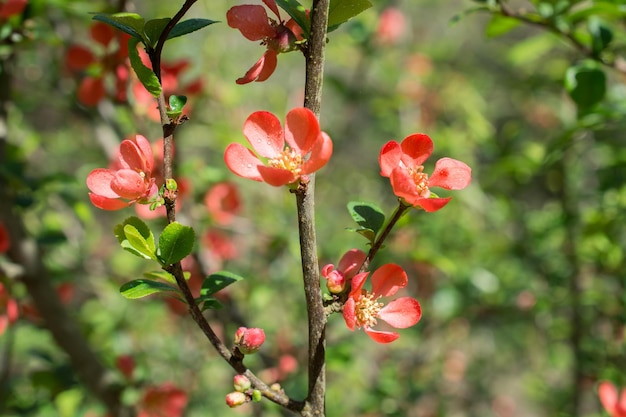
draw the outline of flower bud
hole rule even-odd
[[[248,400],[247,396],[244,393],[236,391],[228,394],[225,396],[226,403],[230,408],[234,408],[239,406],[245,404]]]
[[[236,331],[234,342],[236,347],[244,354],[250,354],[254,353],[258,351],[265,340],[265,335],[263,329],[257,328],[251,328],[241,327]]]
[[[255,402],[260,402],[262,398],[262,394],[261,391],[257,390],[254,390],[252,394],[252,401]]]
[[[165,186],[167,190],[173,191],[177,191],[177,182],[172,178],[168,178],[165,183]]]
[[[234,376],[234,387],[236,391],[240,392],[244,392],[249,389],[251,388],[251,382],[246,376],[239,374]]]

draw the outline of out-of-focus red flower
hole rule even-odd
[[[626,417],[626,388],[623,388],[619,394],[615,385],[608,381],[604,381],[599,384],[598,391],[600,400],[607,413],[612,417]]]
[[[287,113],[284,132],[277,117],[267,111],[258,111],[249,116],[244,124],[243,133],[250,144],[260,156],[267,159],[266,163],[262,162],[251,150],[238,143],[229,144],[225,152],[225,162],[229,169],[234,173],[239,176],[257,181],[263,181],[274,186],[279,186],[293,184],[299,181],[305,182],[309,180],[307,176],[325,166],[332,154],[332,142],[329,136],[320,130],[318,121],[314,114],[307,108],[295,108]]]
[[[230,182],[221,182],[213,185],[207,192],[204,197],[205,206],[215,222],[224,225],[231,223],[235,217],[241,210],[241,198],[237,186]]]
[[[16,300],[12,298],[8,290],[4,284],[0,283],[0,336],[4,333],[10,324],[14,323],[19,317],[19,311],[18,304]]]
[[[386,264],[377,269],[372,275],[372,290],[368,291],[362,288],[369,274],[368,272],[357,274],[352,280],[352,286],[349,297],[344,306],[343,316],[347,326],[351,331],[357,328],[363,328],[367,335],[378,343],[389,343],[399,338],[399,333],[373,330],[372,327],[377,324],[377,320],[381,319],[393,327],[398,328],[407,328],[416,324],[421,319],[421,307],[418,301],[410,297],[402,297],[394,300],[385,305],[378,301],[380,297],[392,296],[400,289],[406,287],[408,280],[406,273],[400,266],[393,264]]]
[[[389,177],[395,195],[401,198],[409,205],[422,208],[428,212],[434,212],[444,207],[451,198],[439,198],[431,192],[430,187],[439,187],[449,190],[459,190],[468,186],[471,180],[471,170],[465,163],[449,158],[443,158],[437,161],[433,174],[429,177],[424,171],[423,163],[433,152],[433,141],[426,134],[414,134],[405,138],[400,145],[397,141],[390,141],[382,147],[379,157],[382,176]]]
[[[244,354],[252,354],[257,352],[261,347],[265,340],[265,334],[263,329],[257,328],[251,328],[241,327],[235,332],[234,342],[236,347]]]
[[[159,386],[153,386],[146,388],[139,407],[138,417],[182,417],[188,402],[188,397],[186,392],[169,383],[166,383]]]
[[[342,256],[336,270],[333,264],[328,264],[323,267],[321,271],[322,276],[327,280],[327,287],[330,292],[334,294],[337,294],[343,291],[346,285],[356,274],[366,258],[366,254],[362,251],[357,249],[351,249]]]
[[[121,355],[116,358],[115,363],[116,368],[119,369],[126,379],[131,380],[134,372],[135,366],[135,361],[133,357],[129,355]]]
[[[10,247],[11,244],[9,234],[7,229],[5,225],[1,223],[0,224],[0,253],[4,253],[8,251]]]
[[[272,75],[276,67],[278,54],[291,51],[296,49],[296,41],[302,40],[303,31],[292,18],[285,23],[281,18],[275,0],[262,0],[265,4],[279,20],[269,18],[264,7],[259,5],[242,5],[232,7],[227,13],[227,21],[229,26],[239,30],[243,36],[252,41],[259,41],[268,48],[263,55],[248,71],[244,76],[236,80],[236,84],[245,84],[255,81],[259,82],[264,81]]]
[[[120,168],[109,169],[99,168],[93,170],[88,176],[86,182],[90,191],[89,196],[93,206],[106,210],[116,210],[124,208],[135,203],[149,203],[158,193],[158,188],[152,175],[154,167],[154,160],[149,141],[141,135],[136,135],[134,140],[127,139],[121,142],[119,150],[119,157],[117,163]]]
[[[167,104],[170,95],[184,95],[189,98],[200,93],[204,87],[204,83],[202,79],[198,77],[184,84],[180,81],[190,66],[190,61],[186,60],[180,60],[172,62],[161,62],[161,83]],[[132,88],[135,110],[140,114],[144,114],[154,121],[160,121],[160,114],[158,110],[156,99],[148,92],[140,81],[135,77],[132,83]],[[151,68],[152,66],[147,54],[143,49],[139,49],[139,54],[142,61],[146,67]],[[185,113],[189,114],[192,108],[192,104],[189,100],[185,106]]]
[[[376,33],[376,41],[382,45],[392,45],[400,41],[406,32],[407,21],[402,11],[395,7],[389,7],[384,9],[380,15]]]
[[[127,44],[130,35],[117,31],[110,26],[102,22],[95,22],[90,29],[90,36],[95,42],[94,49],[81,45],[71,45],[67,51],[65,60],[67,68],[73,72],[85,75],[78,88],[78,101],[87,106],[95,106],[108,95],[118,102],[126,102],[130,71]]]
[[[15,15],[21,14],[25,8],[29,0],[5,0],[0,2],[0,18],[7,19]]]

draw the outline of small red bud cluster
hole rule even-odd
[[[225,398],[226,404],[231,408],[238,407],[251,401],[258,402],[262,399],[262,395],[260,391],[252,388],[251,381],[244,375],[234,375],[233,384],[235,391],[228,393]]]

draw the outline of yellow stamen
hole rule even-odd
[[[415,183],[418,196],[423,197],[428,197],[430,193],[429,188],[428,174],[423,173],[424,167],[420,165],[413,169],[409,169],[409,173],[413,179]]]
[[[287,170],[291,172],[296,176],[300,175],[303,162],[302,156],[297,153],[293,150],[288,147],[286,147],[279,156],[268,160],[268,165],[271,167]]]
[[[384,304],[376,301],[381,297],[375,297],[373,293],[369,293],[367,290],[362,290],[362,293],[356,305],[355,311],[356,319],[356,327],[373,327],[377,322],[378,313],[383,308]]]

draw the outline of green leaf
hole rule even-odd
[[[220,22],[207,19],[195,18],[179,22],[174,27],[170,32],[167,39],[171,39],[177,37],[182,36],[195,31],[212,24]]]
[[[175,95],[171,95],[169,98],[169,109],[166,113],[171,119],[175,119],[179,117],[182,113],[184,107],[187,101],[187,97],[183,95],[179,96]]]
[[[143,35],[144,21],[143,17],[135,13],[118,13],[114,14],[96,14],[92,19],[103,22],[112,26],[128,34],[139,41],[144,41],[146,40]]]
[[[370,229],[376,236],[382,227],[385,221],[385,216],[383,211],[376,205],[372,203],[353,201],[347,204],[348,211],[356,223],[364,229]],[[358,228],[357,232],[361,233]]]
[[[305,7],[300,4],[297,0],[276,0],[277,5],[288,13],[291,18],[303,29],[304,33],[304,38],[308,39],[310,34],[310,20],[307,16]]]
[[[499,15],[494,15],[488,24],[485,31],[487,37],[495,37],[500,36],[508,32],[517,27],[520,23],[520,21],[516,19]]]
[[[165,281],[169,282],[176,285],[176,280],[174,276],[168,272],[163,270],[155,271],[147,272],[143,274],[146,278],[154,280],[155,279],[161,279]],[[185,270],[183,273],[185,280],[189,280],[191,276],[191,272]]]
[[[128,42],[128,52],[131,66],[144,86],[151,95],[158,97],[162,90],[161,84],[153,71],[144,65],[139,56],[137,46],[139,41],[132,37]]]
[[[243,277],[227,271],[219,271],[208,276],[205,280],[202,286],[200,293],[202,295],[210,296],[232,284],[238,281],[243,280]]]
[[[153,19],[146,22],[143,28],[143,32],[147,41],[147,45],[154,49],[163,31],[167,25],[171,20],[171,18],[162,18],[160,19]]]
[[[149,259],[155,259],[154,254],[156,248],[154,236],[149,228],[142,220],[134,216],[126,219],[120,224],[116,225],[114,229],[114,233],[120,244],[124,249],[139,257]],[[127,236],[127,230],[131,232],[131,237]]]
[[[605,25],[600,19],[596,17],[589,18],[589,31],[592,37],[592,48],[594,53],[598,54],[607,48],[613,38],[613,33],[608,26]]]
[[[135,299],[142,298],[149,295],[160,292],[179,292],[178,288],[172,286],[168,284],[146,279],[137,279],[123,284],[120,288],[120,292],[126,299]]]
[[[126,239],[132,248],[133,248],[147,259],[156,259],[153,247],[152,249],[147,241],[134,226],[128,224],[124,226],[123,231]]]
[[[223,304],[216,299],[212,297],[208,296],[201,296],[195,299],[196,303],[196,304],[201,305],[199,304],[203,303],[201,307],[200,306],[201,311],[204,311],[210,309],[219,309],[223,308]]]
[[[331,0],[329,8],[328,27],[329,32],[336,29],[342,24],[373,6],[369,0]]]
[[[158,256],[163,266],[167,266],[178,262],[191,253],[195,242],[195,234],[192,228],[188,226],[185,226],[177,222],[175,222],[170,224],[165,228],[160,236],[158,244],[160,252]]]
[[[572,66],[567,71],[565,77],[565,87],[571,97],[581,111],[587,110],[594,105],[598,103],[604,98],[606,91],[606,75],[596,62],[592,61],[588,61]]]

